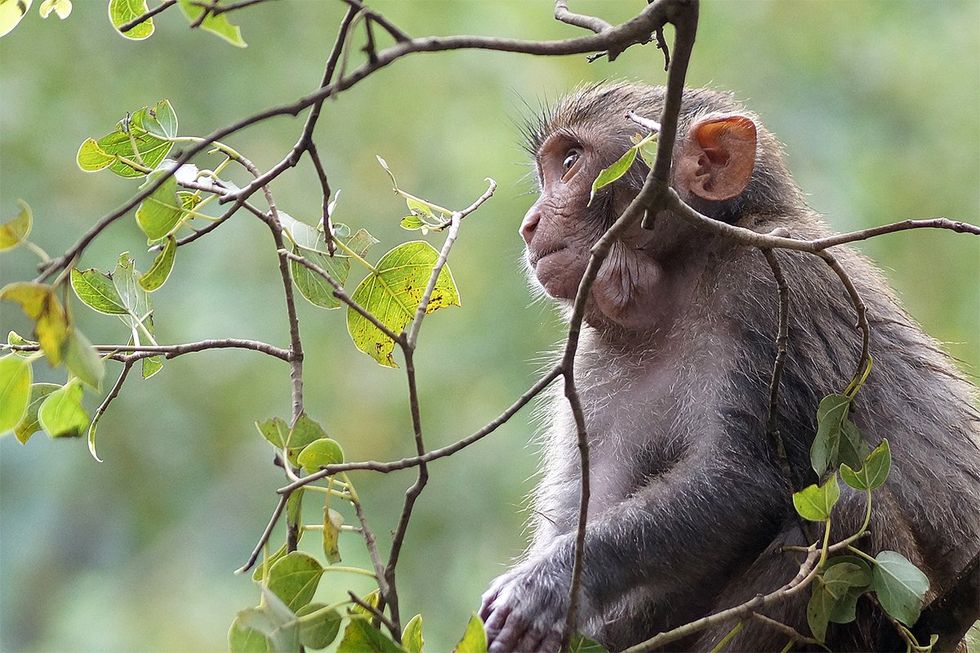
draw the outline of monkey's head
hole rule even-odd
[[[649,169],[639,156],[623,178],[599,191],[589,204],[591,187],[598,173],[621,157],[643,129],[625,116],[630,111],[657,121],[663,108],[664,88],[621,83],[590,86],[567,96],[528,128],[528,149],[534,156],[540,195],[521,223],[520,232],[526,244],[526,260],[532,276],[548,295],[564,303],[574,298],[588,262],[591,247],[636,196]],[[671,185],[687,203],[711,218],[745,225],[766,214],[785,214],[803,202],[783,163],[779,143],[761,125],[756,117],[735,102],[729,95],[702,89],[685,89],[673,157]],[[655,216],[655,228],[646,231],[637,224],[614,246],[595,280],[586,317],[590,323],[610,322],[632,330],[664,327],[661,317],[675,313],[697,279],[697,267],[711,248],[708,235],[696,231],[676,217],[666,213]]]

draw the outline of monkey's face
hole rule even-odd
[[[525,256],[534,278],[551,297],[558,299],[573,299],[588,262],[589,250],[604,230],[603,217],[599,206],[587,207],[591,185],[600,170],[594,148],[566,132],[557,132],[546,139],[537,152],[536,163],[541,189],[540,196],[525,216],[520,228],[520,233],[526,244]]]
[[[535,155],[541,191],[538,199],[526,214],[519,230],[526,244],[526,259],[533,277],[550,297],[566,301],[574,299],[589,261],[592,246],[635,198],[648,169],[638,157],[630,174],[598,192],[590,204],[591,187],[598,174],[624,154],[636,125],[625,125],[620,116],[611,116],[609,125],[590,123],[556,129],[542,139]],[[703,248],[693,248],[692,228],[670,215],[658,216],[656,228],[650,232],[635,224],[614,243],[593,284],[585,319],[595,325],[597,320],[608,320],[630,329],[655,328],[690,291],[694,277],[689,259]],[[679,138],[675,151],[672,183],[682,198],[710,215],[721,214],[726,206],[744,191],[753,173],[757,137],[753,120],[741,115],[706,114],[694,120]]]

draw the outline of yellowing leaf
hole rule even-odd
[[[11,249],[15,247],[25,240],[31,231],[33,219],[30,207],[23,200],[18,200],[21,210],[17,216],[6,222],[0,225],[0,251]]]
[[[38,421],[38,411],[40,406],[48,395],[62,386],[56,384],[46,383],[36,383],[31,386],[31,393],[26,414],[17,425],[14,431],[16,437],[21,444],[25,444],[35,432],[39,431],[41,427]]]
[[[372,273],[359,284],[351,297],[392,331],[398,334],[413,320],[439,253],[425,241],[412,241],[394,248],[383,256]],[[347,315],[348,331],[356,347],[373,358],[382,366],[396,367],[392,354],[395,343],[363,316],[349,308]],[[448,266],[443,266],[425,312],[430,313],[440,308],[460,305],[458,290]]]
[[[62,361],[62,349],[68,335],[67,315],[55,295],[50,285],[28,282],[17,282],[6,285],[0,292],[0,299],[19,303],[27,316],[35,321],[35,333],[41,348],[52,365],[57,366]]]

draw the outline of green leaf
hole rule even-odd
[[[0,0],[0,37],[5,35],[15,28],[27,12],[31,4],[31,0]]]
[[[323,233],[320,229],[299,221],[284,213],[279,211],[281,224],[294,244],[292,250],[294,254],[302,256],[322,268],[341,286],[346,283],[351,267],[350,258],[338,250],[330,257]],[[340,307],[341,303],[334,295],[334,287],[321,276],[297,262],[290,261],[291,273],[298,290],[311,303],[322,308],[331,309]],[[334,228],[335,238],[344,240],[345,244],[359,256],[363,256],[370,247],[378,241],[366,230],[360,229],[351,236],[348,227],[341,223],[335,223]]]
[[[317,615],[313,620],[300,622],[300,641],[303,646],[312,649],[320,649],[324,648],[333,642],[339,633],[342,617],[336,610],[328,610]],[[326,607],[323,603],[310,603],[296,611],[297,617],[303,617],[318,611]]]
[[[287,553],[287,546],[285,543],[272,554],[265,558],[254,570],[252,576],[253,581],[261,582],[265,576],[268,569],[277,561]]]
[[[141,288],[147,292],[152,292],[160,288],[168,279],[174,266],[175,258],[177,247],[176,239],[172,236],[167,238],[162,249],[155,258],[153,263],[148,271],[139,278],[138,282]]]
[[[811,448],[811,464],[818,476],[822,476],[830,467],[837,467],[841,435],[842,425],[847,415],[850,405],[850,399],[843,395],[834,394],[824,397],[817,408],[817,432]]]
[[[865,458],[870,452],[870,447],[864,440],[862,435],[854,422],[845,416],[841,426],[841,435],[839,443],[838,460],[841,464],[846,464],[853,469],[859,468]]]
[[[17,246],[26,239],[31,230],[33,222],[32,213],[28,204],[22,200],[18,200],[21,210],[17,216],[0,225],[0,251],[8,250]]]
[[[407,653],[422,653],[424,642],[422,634],[422,618],[421,614],[416,614],[408,623],[405,627],[402,633],[402,645]]]
[[[110,277],[95,269],[88,269],[83,271],[73,268],[70,273],[71,286],[77,298],[86,305],[100,313],[112,315],[123,315],[128,313]]]
[[[79,168],[86,172],[94,172],[102,170],[110,166],[116,161],[116,157],[102,149],[98,142],[92,138],[87,138],[81,145],[76,156],[76,162]]]
[[[42,403],[38,411],[38,421],[41,426],[52,438],[67,437],[80,437],[89,424],[89,418],[81,403],[83,392],[82,386],[75,382],[69,382],[65,386],[50,393]]]
[[[134,112],[127,119],[117,123],[115,130],[94,142],[90,138],[83,142],[76,157],[77,164],[84,171],[91,172],[101,170],[107,167],[115,174],[128,178],[144,177],[148,170],[155,170],[163,161],[173,146],[173,142],[148,132],[144,122],[149,121],[155,129],[162,129],[158,116],[164,116],[165,121],[169,120],[168,114],[173,114],[173,108],[166,99],[150,107],[144,106]],[[176,128],[176,117],[174,113],[173,118],[174,131]]]
[[[887,479],[890,468],[891,460],[890,449],[887,439],[883,439],[881,443],[868,455],[859,471],[855,472],[848,464],[842,464],[840,469],[841,477],[848,486],[859,490],[871,490],[881,487]]]
[[[141,375],[144,380],[149,379],[160,371],[164,365],[164,357],[160,355],[149,357],[141,359]]]
[[[290,610],[295,611],[311,601],[323,572],[322,566],[313,557],[301,552],[293,551],[274,563],[270,568],[268,582],[268,588],[285,603]]]
[[[319,438],[303,448],[297,457],[297,461],[307,473],[312,473],[327,465],[342,463],[345,458],[341,447],[337,442],[329,438]]]
[[[29,417],[28,410],[32,393],[31,385],[32,381],[32,367],[30,362],[16,355],[7,355],[0,359],[0,434],[4,434],[15,429],[25,418]],[[22,442],[26,441],[25,437]]]
[[[142,120],[142,126],[148,133],[162,139],[172,139],[177,137],[178,131],[178,120],[174,109],[169,100],[164,99],[147,108]]]
[[[149,243],[153,243],[170,235],[181,225],[186,215],[181,201],[177,195],[177,183],[169,170],[162,170],[151,173],[148,177],[146,184],[154,183],[162,177],[166,177],[165,181],[152,194],[145,198],[136,211],[135,215],[137,223],[147,237]]]
[[[301,488],[294,491],[287,500],[286,507],[286,518],[287,524],[296,525],[300,525],[302,521],[302,504],[305,493],[305,489]],[[303,528],[298,530],[296,537],[297,543],[301,540],[304,532]]]
[[[101,391],[101,385],[105,372],[104,362],[90,342],[77,328],[73,328],[69,333],[64,355],[67,369],[83,382],[97,391]]]
[[[575,634],[570,638],[569,649],[569,653],[609,653],[608,649],[588,638],[579,634]]]
[[[48,395],[62,386],[56,384],[48,383],[36,383],[31,386],[30,399],[25,416],[20,421],[14,430],[15,436],[24,445],[35,432],[41,431],[41,427],[38,421],[38,409]],[[0,406],[6,407],[5,398],[0,395]],[[1,414],[4,408],[0,408]]]
[[[487,649],[488,645],[484,625],[480,618],[474,613],[468,623],[466,629],[462,638],[454,649],[454,653],[487,653]]]
[[[832,567],[845,564],[850,565],[846,569],[830,573],[829,578],[834,581],[844,581],[848,584],[842,596],[838,597],[831,609],[829,620],[834,623],[844,624],[853,622],[856,618],[856,607],[859,597],[867,591],[871,582],[872,574],[869,564],[856,556],[843,555],[830,558],[825,565],[829,571]]]
[[[404,649],[371,625],[370,620],[366,617],[355,616],[351,618],[345,630],[343,638],[335,653],[403,653]]]
[[[343,523],[343,518],[341,514],[336,511],[325,506],[324,513],[322,536],[322,541],[325,558],[329,564],[335,564],[341,561],[341,556],[339,552],[339,538],[340,528]]]
[[[43,0],[39,8],[39,13],[44,20],[49,16],[52,11],[56,13],[59,18],[63,20],[69,16],[73,8],[70,0]]]
[[[262,631],[266,636],[270,645],[270,650],[274,653],[296,653],[300,648],[299,635],[299,626],[294,612],[276,595],[266,587],[260,587],[264,604],[264,611],[273,626],[271,631]],[[261,628],[264,624],[260,621],[256,623],[256,628]]]
[[[929,581],[925,574],[901,554],[893,551],[881,551],[875,558],[877,562],[872,571],[872,585],[881,606],[887,614],[908,626],[912,626],[919,617],[925,594],[929,587]]]
[[[50,285],[30,282],[14,282],[0,289],[0,299],[18,303],[26,315],[35,322],[34,332],[41,348],[53,367],[61,364],[63,348],[68,335],[68,327],[67,316]]]
[[[153,17],[149,19],[125,32],[118,30],[122,25],[148,12],[147,0],[110,0],[108,7],[109,18],[114,28],[123,36],[132,40],[141,40],[150,36],[154,31]]]
[[[326,439],[327,435],[322,426],[303,412],[297,419],[288,433],[286,441],[286,446],[290,451],[291,457],[315,441],[321,439]]]
[[[421,218],[413,214],[403,218],[400,222],[401,228],[411,231],[413,230],[426,229],[427,225]]]
[[[200,25],[200,28],[215,34],[236,47],[247,47],[246,42],[242,39],[239,27],[231,24],[226,14],[213,15],[209,14]],[[195,22],[204,10],[204,8],[194,4],[192,0],[178,0],[181,9],[191,23]]]
[[[229,630],[228,639],[230,653],[269,653],[271,649],[268,640],[259,630],[243,625],[247,623],[254,623],[259,618],[265,618],[262,610],[258,608],[249,608],[238,613]]]
[[[260,434],[276,448],[281,449],[285,447],[289,432],[289,428],[285,421],[278,417],[274,417],[260,422],[255,422],[255,425]]]
[[[824,589],[819,577],[813,583],[811,595],[806,608],[807,623],[814,638],[821,642],[825,641],[826,633],[834,603],[834,597]]]
[[[811,485],[798,492],[794,493],[792,499],[797,512],[804,518],[811,521],[821,522],[829,518],[832,510],[839,498],[840,492],[836,474],[827,479],[822,486]]]
[[[824,641],[828,624],[836,616],[847,616],[854,611],[858,597],[869,585],[871,578],[867,565],[850,562],[842,556],[827,566],[822,574],[818,576],[812,586],[812,593],[807,608],[807,620],[814,637],[820,641]]]
[[[392,331],[398,334],[413,320],[439,253],[425,241],[413,241],[401,245],[391,250],[383,256],[372,273],[359,284],[351,297]],[[382,366],[396,367],[392,354],[395,343],[357,312],[349,308],[347,314],[348,331],[356,347],[373,358]],[[458,290],[448,266],[443,266],[425,313],[430,313],[443,307],[460,305]]]
[[[615,163],[601,171],[593,182],[588,203],[590,205],[595,195],[598,191],[622,177],[630,168],[634,162],[637,155],[637,147],[630,147]]]

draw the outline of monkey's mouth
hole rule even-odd
[[[536,269],[539,263],[545,259],[568,248],[564,245],[558,245],[553,248],[546,250],[542,253],[536,254],[529,253],[529,261],[532,267]]]

